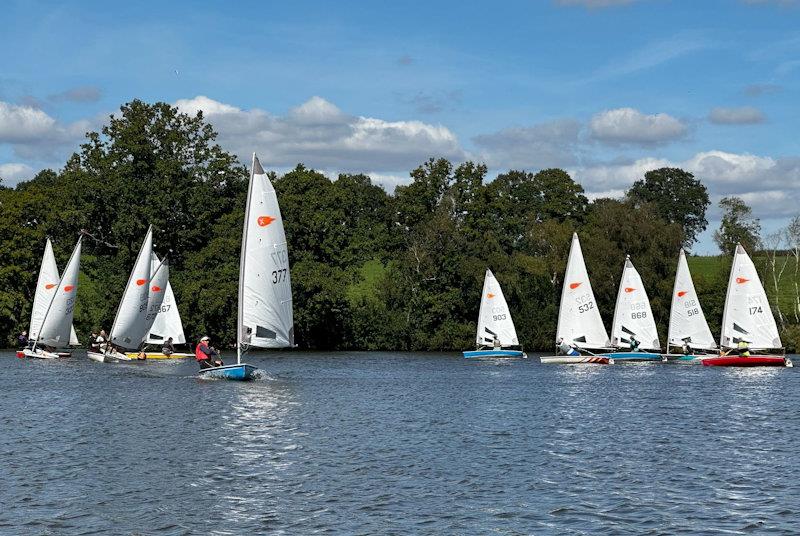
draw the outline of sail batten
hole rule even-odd
[[[618,292],[611,333],[611,345],[620,348],[629,348],[631,340],[632,335],[639,341],[641,350],[660,350],[660,343],[648,296],[641,278],[630,259],[627,256]]]
[[[519,342],[513,321],[501,288],[490,269],[486,269],[482,293],[476,337],[476,343],[477,347],[486,346],[492,346],[496,336],[499,341],[501,347],[518,346]]]
[[[579,239],[576,232],[573,237],[563,283],[556,336],[557,340],[563,339],[569,343],[579,347],[588,349],[605,347],[608,341],[608,336],[599,311],[588,275]]]

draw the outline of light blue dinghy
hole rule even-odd
[[[200,377],[219,377],[231,380],[251,380],[256,374],[256,367],[241,362],[242,354],[250,348],[290,348],[294,346],[293,329],[293,311],[287,243],[276,192],[254,152],[245,215],[240,262],[237,329],[237,364],[201,370]]]
[[[491,271],[487,269],[485,274],[476,337],[476,350],[462,352],[465,358],[525,358],[528,356],[520,349],[515,349],[520,346],[512,319],[500,285]]]
[[[658,335],[649,300],[641,278],[630,259],[627,255],[620,283],[611,331],[611,346],[618,350],[604,355],[617,362],[662,361],[660,346]]]

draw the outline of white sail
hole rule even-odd
[[[152,225],[148,230],[131,273],[118,309],[111,332],[111,342],[118,347],[130,350],[137,350],[147,330],[147,308],[149,293],[149,287],[152,245]]]
[[[290,347],[294,345],[293,313],[288,253],[282,218],[275,190],[254,153],[245,216],[240,263],[238,326],[238,341],[241,349],[249,347],[274,348]]]
[[[619,288],[612,326],[611,337],[611,345],[620,348],[629,348],[631,335],[635,337],[640,343],[640,350],[660,350],[658,335],[649,300],[640,276],[627,255]]]
[[[182,321],[178,310],[176,300],[170,282],[167,281],[166,289],[160,309],[150,329],[145,338],[145,342],[149,344],[160,344],[172,336],[173,344],[186,344],[186,339],[182,325]]]
[[[498,338],[502,347],[515,346],[519,344],[514,324],[500,285],[491,271],[487,269],[485,275],[480,307],[476,340],[477,346],[493,346],[494,336]]]
[[[751,348],[766,349],[782,348],[780,337],[766,294],[754,265],[742,246],[737,244],[728,285],[723,316],[720,346],[728,348],[736,347],[740,340],[748,342]]]
[[[556,337],[582,348],[602,348],[608,343],[608,337],[593,292],[586,268],[578,236],[574,232],[562,289]]]
[[[681,248],[680,252],[672,298],[670,318],[668,332],[668,346],[680,347],[686,342],[690,348],[712,350],[717,348],[716,344],[705,317],[693,283],[684,251]]]
[[[161,310],[162,304],[165,296],[169,275],[169,270],[167,261],[161,262],[155,254],[151,252],[151,264],[150,268],[151,272],[149,284],[147,313],[145,324],[146,328],[142,341],[145,342],[154,323]]]
[[[71,329],[69,344],[71,346],[78,346],[80,343],[75,330],[74,326],[72,326]]]
[[[48,237],[45,247],[35,292],[28,335],[30,339],[37,339],[40,331],[45,314],[57,290],[60,278],[53,251],[50,239]]]
[[[45,314],[38,336],[38,344],[61,348],[66,347],[70,344],[71,336],[74,332],[72,325],[73,316],[78,284],[78,277],[80,266],[81,238],[79,238],[66,267],[63,276],[58,283],[51,301]]]

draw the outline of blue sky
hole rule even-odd
[[[105,117],[133,98],[174,103],[191,112],[202,109],[220,133],[220,144],[242,156],[257,150],[264,164],[281,171],[301,162],[334,175],[337,171],[365,171],[389,189],[408,180],[408,171],[430,156],[485,161],[493,174],[511,168],[539,169],[554,166],[566,168],[592,196],[619,195],[647,170],[669,164],[686,168],[707,184],[714,199],[735,193],[750,203],[769,232],[800,212],[800,99],[800,4],[790,1],[565,0],[532,2],[406,2],[389,4],[370,2],[179,2],[6,2],[0,39],[0,177],[9,185],[28,178],[44,167],[61,167],[87,130],[99,128]],[[696,249],[714,251],[708,231]],[[712,209],[710,229],[718,225]]]

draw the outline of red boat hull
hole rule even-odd
[[[763,366],[785,366],[785,358],[781,356],[754,355],[749,357],[733,356],[724,356],[702,359],[703,366],[735,366],[740,367]]]

